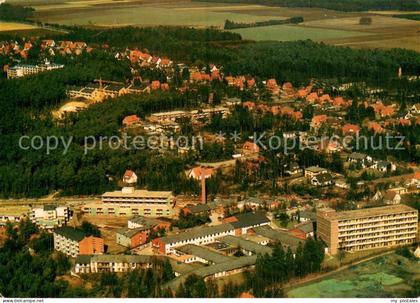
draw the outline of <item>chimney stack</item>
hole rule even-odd
[[[205,174],[205,170],[203,166],[200,166],[201,174],[201,202],[202,204],[206,204],[206,185]]]

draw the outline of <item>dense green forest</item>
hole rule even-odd
[[[320,8],[342,11],[357,11],[380,10],[400,10],[405,11],[416,10],[420,10],[420,5],[418,1],[414,0],[394,1],[396,0],[192,0],[199,2],[233,3],[261,4],[262,5],[286,7],[297,7]]]
[[[30,7],[26,7],[13,5],[7,3],[3,3],[1,4],[0,5],[0,20],[9,21],[24,21],[33,16],[34,9]]]
[[[224,29],[227,30],[243,28],[257,27],[266,26],[276,25],[289,24],[297,24],[303,22],[303,17],[300,17],[296,16],[298,17],[287,18],[289,19],[274,20],[260,21],[248,23],[240,22],[235,22],[230,20],[226,20],[225,22]]]
[[[420,14],[396,14],[391,16],[394,16],[392,17],[401,18],[413,20],[420,21]]]

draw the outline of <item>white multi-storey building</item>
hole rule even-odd
[[[42,228],[48,229],[52,229],[56,227],[60,227],[64,225],[69,221],[70,217],[70,210],[68,206],[45,205],[42,207],[36,207],[32,208],[31,215],[31,221],[36,225]]]

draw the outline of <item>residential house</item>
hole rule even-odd
[[[396,165],[392,163],[385,161],[375,161],[373,165],[372,164],[372,168],[376,169],[381,172],[385,173],[389,171],[395,171],[396,169]]]
[[[207,167],[197,166],[189,170],[187,174],[188,178],[192,178],[196,180],[202,180],[200,179],[204,176],[205,179],[210,178],[215,175],[215,169],[211,167]]]
[[[303,172],[303,170],[299,165],[298,163],[293,161],[294,162],[290,162],[287,166],[285,172],[286,173],[292,176],[293,175],[299,174]]]
[[[342,131],[343,135],[357,135],[360,131],[360,127],[358,125],[352,124],[346,124],[342,127]]]
[[[140,118],[136,115],[128,115],[130,116],[126,116],[123,120],[122,123],[124,127],[133,127],[137,126],[141,124],[141,122]]]
[[[317,115],[313,116],[311,123],[311,125],[310,125],[312,129],[318,129],[321,125],[327,121],[327,116],[324,114],[320,115]]]
[[[312,166],[305,169],[305,174],[304,174],[308,179],[312,179],[315,176],[322,173],[327,173],[328,171],[327,169],[316,166]]]
[[[356,152],[352,152],[348,157],[348,161],[352,163],[355,163],[362,166],[363,168],[367,167],[371,165],[373,161],[372,157],[369,156],[363,153]]]
[[[251,141],[247,141],[243,144],[242,148],[244,152],[244,153],[249,154],[259,153],[260,151],[260,149],[257,144]]]
[[[137,183],[138,178],[134,171],[130,170],[126,170],[123,177],[123,181],[124,183],[133,185],[133,184]]]
[[[329,173],[320,173],[322,174],[318,174],[313,177],[312,177],[310,181],[312,185],[319,186],[319,187],[328,186],[333,184],[333,178],[331,174]]]

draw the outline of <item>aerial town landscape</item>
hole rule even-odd
[[[420,294],[420,251],[419,240],[420,176],[420,5],[417,1],[367,0],[165,0],[161,1],[109,0],[13,0],[0,2],[0,205],[0,298],[418,298]]]

